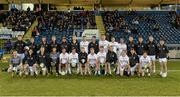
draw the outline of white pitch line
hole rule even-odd
[[[168,70],[168,72],[180,72],[180,70]],[[156,71],[161,71],[159,70],[158,70]]]

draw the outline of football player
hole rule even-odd
[[[111,42],[109,42],[109,45],[113,47],[113,51],[116,53],[117,53],[118,45],[118,43],[116,42],[114,37],[112,37],[111,40]]]
[[[70,68],[68,63],[69,55],[66,51],[66,49],[64,48],[62,48],[62,52],[59,57],[59,74],[64,75],[68,73],[68,71],[70,75],[71,74],[71,70],[68,68]]]
[[[120,57],[118,58],[119,64],[118,65],[116,74],[119,75],[120,73],[120,76],[123,76],[125,71],[126,71],[128,76],[130,73],[130,67],[129,62],[129,58],[126,53],[126,51],[122,51],[122,53]]]
[[[104,47],[105,52],[108,52],[108,49],[109,43],[106,39],[106,37],[104,33],[103,35],[102,33],[101,38],[99,42],[99,47],[102,46]]]
[[[97,54],[95,54],[94,49],[95,48],[90,48],[90,54],[88,54],[87,64],[85,65],[87,65],[85,70],[85,74],[88,72],[90,76],[92,70],[90,69],[95,69],[95,75],[98,75],[96,74],[100,75],[100,69],[97,59]]]
[[[97,53],[98,63],[100,67],[101,70],[103,68],[105,71],[106,58],[106,52],[104,51],[104,47],[102,46],[100,46],[100,51]]]
[[[41,73],[42,71],[42,75],[44,75],[44,76],[48,74],[49,72],[46,70],[48,69],[50,64],[49,63],[49,57],[47,53],[45,52],[45,48],[43,45],[40,49],[40,51],[37,55],[37,62],[39,65]]]
[[[74,48],[72,48],[72,52],[69,54],[69,58],[70,68],[69,66],[70,69],[73,68],[71,69],[76,68],[76,71],[78,75],[79,73],[79,62],[78,53],[76,53],[76,49]]]
[[[127,50],[129,55],[131,48],[134,48],[136,51],[136,47],[137,47],[135,43],[134,44],[134,40],[133,36],[130,36],[129,38],[129,42],[127,44]]]
[[[149,36],[149,42],[147,43],[147,47],[148,55],[150,56],[152,64],[152,70],[154,74],[156,71],[156,67],[155,63],[157,51],[157,46],[155,42],[154,43],[154,39],[153,36]]]
[[[90,53],[90,48],[94,48],[96,55],[98,53],[99,49],[99,44],[96,40],[96,36],[93,36],[92,39],[93,40],[89,43],[88,48],[88,53]]]
[[[137,51],[136,50],[138,57],[139,55],[139,59],[143,54],[143,51],[147,50],[146,49],[146,44],[143,43],[143,39],[142,36],[139,36],[138,38]]]
[[[50,66],[51,64],[50,69],[51,69],[50,72],[53,73],[53,69],[55,66],[56,70],[56,76],[59,75],[58,69],[59,59],[59,52],[58,54],[57,49],[55,45],[54,47],[53,45],[52,50],[50,54]]]
[[[34,74],[38,75],[38,73],[36,61],[36,57],[33,53],[33,49],[29,49],[27,56],[26,54],[25,57],[23,60],[25,74],[28,75],[30,73],[31,76],[34,76]]]
[[[79,68],[81,75],[85,74],[85,70],[87,61],[87,57],[88,55],[85,51],[85,47],[84,49],[82,46],[81,51],[79,54]]]
[[[19,70],[19,75],[21,76],[23,72],[23,67],[21,59],[18,55],[17,51],[13,51],[12,54],[12,58],[10,58],[10,59],[9,63],[10,61],[8,71],[10,73],[12,73],[12,77],[14,77],[14,73],[18,73]]]
[[[127,50],[127,46],[125,42],[124,43],[124,38],[123,40],[121,37],[120,42],[118,46],[118,50],[117,55],[120,56],[120,55],[123,50]]]
[[[113,47],[111,46],[109,46],[109,49],[106,55],[106,63],[108,64],[105,64],[105,76],[108,72],[111,76],[112,72],[111,74],[111,68],[114,68],[114,72],[115,70],[115,66],[117,63],[118,57],[117,59],[117,54],[113,51]]]
[[[70,50],[71,52],[73,48],[74,49],[75,48],[77,53],[81,52],[80,51],[80,45],[78,41],[76,36],[74,35],[72,38],[72,40],[70,44]]]
[[[162,39],[160,39],[160,45],[158,47],[158,54],[160,65],[160,75],[163,77],[167,77],[167,59],[169,51],[166,45],[165,46],[165,41]]]
[[[131,70],[130,68],[131,74],[131,76],[133,76],[135,72],[135,70],[138,74],[139,76],[139,58],[134,49],[135,48],[131,48],[131,52],[130,50],[131,53],[128,55],[130,63],[130,66]]]
[[[89,43],[86,39],[86,36],[83,36],[82,41],[80,43],[80,48],[83,48],[81,47],[85,48],[85,52],[88,53],[88,47]]]
[[[24,52],[25,54],[25,48],[26,44],[25,43],[22,39],[22,35],[18,35],[18,36],[17,40],[18,39],[14,44],[14,50],[16,50],[18,54],[17,54],[21,59],[22,61],[25,56]]]
[[[140,62],[139,60],[140,64],[140,69],[139,67],[140,71],[139,69],[141,76],[145,76],[146,72],[147,73],[149,77],[151,74],[151,60],[149,56],[148,57],[147,52],[144,51],[143,56],[140,57]],[[139,76],[140,76],[140,75],[139,74]]]

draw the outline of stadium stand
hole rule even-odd
[[[108,33],[116,37],[116,39],[120,39],[121,37],[126,38],[131,35],[135,35],[134,36],[137,43],[137,36],[141,34],[146,42],[147,40],[146,36],[151,35],[156,38],[155,42],[159,41],[160,37],[164,37],[166,40],[167,44],[176,44],[180,43],[180,37],[179,35],[180,29],[172,25],[171,21],[175,21],[175,18],[177,23],[178,21],[176,18],[176,15],[177,14],[171,14],[171,12],[167,11],[126,11],[108,11],[102,13],[103,18],[105,27],[107,32]]]
[[[30,27],[33,22],[36,18],[36,16],[34,12],[28,11],[21,11],[16,10],[12,11],[9,11],[5,14],[7,14],[6,18],[3,22],[3,27],[1,27],[0,32],[0,34],[9,34],[13,36],[11,37],[17,37],[19,35],[24,35],[25,33]]]
[[[63,36],[65,36],[70,40],[72,36],[73,35],[80,36],[82,35],[82,31],[79,35],[76,34],[79,34],[74,31],[78,29],[80,30],[89,29],[94,29],[96,28],[95,15],[93,11],[83,11],[65,12],[52,12],[48,11],[50,12],[45,12],[43,13],[44,15],[38,18],[38,26],[34,28],[34,31],[32,32],[32,36],[36,36],[36,40],[35,38],[36,43],[39,43],[40,41],[40,37],[45,36],[47,37],[48,42],[49,42],[52,36],[55,35],[57,36],[57,41],[60,41]]]

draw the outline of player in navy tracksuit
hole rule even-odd
[[[37,45],[35,43],[34,38],[31,38],[30,41],[30,43],[26,45],[30,48],[28,49],[32,49],[33,50],[33,54],[35,54],[36,55],[38,50]]]
[[[24,67],[25,71],[24,69],[26,75],[28,75],[30,73],[31,76],[33,76],[35,72],[36,76],[38,74],[36,60],[36,56],[33,52],[33,49],[29,49],[28,54],[26,54],[24,59],[23,60]]]
[[[70,47],[70,51],[72,51],[72,49],[76,49],[76,52],[79,53],[80,53],[80,45],[78,41],[77,40],[76,36],[74,36],[73,35],[72,40],[69,46]]]
[[[129,55],[131,48],[134,48],[136,51],[137,47],[135,43],[134,44],[134,40],[133,36],[130,36],[129,38],[129,42],[127,44],[127,52]]]
[[[22,59],[23,59],[25,55],[24,56],[25,48],[26,44],[25,43],[22,39],[22,35],[18,35],[18,39],[14,44],[14,50],[16,50],[18,54],[18,56]]]
[[[62,50],[62,49],[66,49],[66,52],[69,53],[69,44],[66,38],[67,37],[63,37],[62,42],[59,44],[60,50],[59,50],[61,54]]]
[[[59,45],[56,40],[56,36],[52,36],[51,42],[50,42],[49,46],[48,50],[49,48],[49,52],[51,52],[53,48],[56,48],[58,50],[59,49]]]
[[[111,46],[109,46],[109,49],[106,55],[106,63],[108,64],[105,64],[105,76],[108,72],[111,76],[111,67],[114,67],[116,64],[118,60],[117,55],[113,50],[113,47]]]
[[[88,53],[90,53],[90,48],[94,48],[95,53],[97,54],[99,50],[99,44],[96,40],[96,36],[93,36],[92,38],[92,42],[89,43],[88,48]]]
[[[37,57],[37,62],[39,65],[41,69],[43,75],[45,75],[49,73],[50,73],[50,68],[49,57],[47,53],[45,51],[45,47],[42,46],[40,49],[40,52],[38,53],[36,59]],[[47,69],[48,69],[48,70],[47,71]]]
[[[139,36],[138,38],[138,42],[136,50],[136,52],[139,57],[140,58],[143,54],[143,53],[146,49],[146,45],[147,44],[143,43],[143,39],[142,36]]]
[[[46,53],[50,51],[48,49],[49,46],[47,42],[46,37],[42,37],[41,42],[41,43],[38,48],[40,50],[41,47],[44,47]]]

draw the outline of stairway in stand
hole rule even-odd
[[[95,17],[96,21],[97,29],[99,29],[99,33],[100,31],[99,35],[104,34],[105,34],[106,31],[105,30],[103,21],[102,16],[97,16]]]
[[[25,34],[23,38],[23,40],[30,39],[32,34],[32,32],[37,25],[38,25],[38,22],[37,17],[36,19],[28,30]]]

